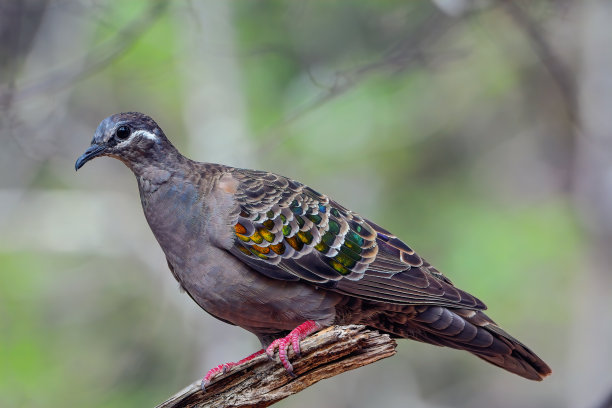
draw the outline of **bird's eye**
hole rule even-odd
[[[127,126],[126,125],[122,125],[117,128],[115,134],[117,139],[121,140],[125,140],[129,137],[131,133],[131,129]]]

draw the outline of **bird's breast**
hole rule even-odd
[[[203,196],[194,186],[187,183],[170,183],[159,187],[153,193],[141,195],[144,213],[150,227],[156,238],[169,260],[175,265],[181,265],[194,252],[204,245],[207,239],[206,230],[208,223],[207,210]]]

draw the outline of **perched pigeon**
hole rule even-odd
[[[166,256],[169,268],[182,287],[201,308],[222,321],[242,327],[256,335],[267,353],[272,356],[277,348],[282,365],[292,374],[292,367],[286,355],[290,344],[299,355],[299,342],[312,332],[334,324],[362,324],[397,337],[465,350],[497,366],[531,380],[541,380],[552,372],[547,364],[528,348],[503,330],[481,311],[487,308],[479,299],[457,288],[442,274],[393,234],[338,203],[331,198],[289,178],[267,172],[242,169],[190,160],[179,153],[153,119],[143,114],[130,112],[112,115],[101,122],[90,146],[74,165],[77,170],[98,155],[114,157],[126,164],[135,174],[146,219]],[[228,363],[211,369],[203,380],[204,385],[216,374],[236,364]],[[240,362],[260,354],[262,350]]]

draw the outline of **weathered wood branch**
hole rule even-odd
[[[255,407],[260,408],[267,407],[322,380],[394,355],[396,344],[388,335],[371,330],[359,325],[329,327],[301,341],[301,357],[295,357],[290,346],[289,356],[294,367],[295,379],[289,376],[276,357],[273,362],[264,354],[233,368],[227,373],[214,378],[211,384],[207,387],[205,392],[201,390],[201,381],[195,382],[161,404],[156,408]]]

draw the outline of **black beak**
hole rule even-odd
[[[76,161],[75,166],[75,170],[80,169],[85,163],[101,154],[105,150],[105,146],[101,145],[93,144],[85,151],[85,153],[79,157]]]

